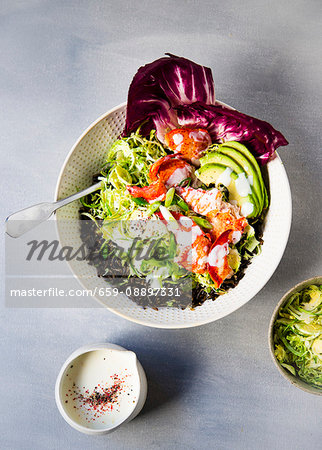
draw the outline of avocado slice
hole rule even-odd
[[[235,141],[229,141],[222,144],[226,147],[230,147],[236,150],[245,156],[251,163],[254,169],[256,170],[258,178],[260,182],[262,190],[262,195],[264,198],[263,207],[265,210],[268,206],[268,196],[267,191],[265,186],[260,168],[256,159],[253,155],[247,148],[247,147],[239,142]]]
[[[207,164],[211,164],[213,163],[225,165],[225,166],[230,168],[239,175],[244,173],[246,177],[247,174],[242,164],[241,164],[234,158],[228,155],[222,154],[220,150],[222,146],[220,145],[217,150],[211,152],[207,154],[203,157],[200,160],[201,167]],[[262,203],[261,196],[258,197],[257,192],[255,191],[253,186],[250,186],[254,200],[252,201],[256,206],[256,215],[251,217],[255,217],[259,215],[262,209]],[[249,164],[246,166],[249,168]],[[237,191],[236,189],[236,194],[238,194]]]
[[[259,202],[260,212],[263,208],[264,202],[264,196],[262,192],[262,187],[256,170],[253,165],[248,158],[244,156],[244,154],[238,151],[233,148],[223,145],[219,147],[219,152],[228,156],[232,158],[243,167],[248,179],[252,178],[252,188],[256,195]]]
[[[196,175],[204,184],[209,185],[213,183],[216,183],[219,177],[223,175],[225,171],[229,170],[228,176],[231,180],[227,187],[229,191],[229,197],[230,201],[236,201],[238,205],[244,210],[243,215],[247,217],[257,217],[259,210],[259,206],[257,198],[253,193],[241,196],[236,187],[236,180],[238,180],[240,176],[245,176],[245,172],[243,172],[239,165],[233,162],[233,163],[239,172],[238,174],[228,163],[230,158],[218,153],[218,159],[222,161],[221,163],[211,163],[201,166],[197,172],[196,170]]]

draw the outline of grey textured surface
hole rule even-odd
[[[293,197],[293,223],[289,243],[281,263],[271,280],[259,294],[244,307],[224,319],[200,328],[176,331],[151,329],[128,322],[101,309],[40,310],[12,310],[1,307],[1,393],[0,448],[5,449],[152,449],[156,448],[277,449],[321,448],[321,399],[296,389],[281,377],[271,362],[267,342],[267,328],[274,306],[285,291],[299,281],[321,273],[321,189],[322,9],[319,1],[167,1],[15,1],[3,0],[0,4],[1,180],[1,218],[25,206],[52,198],[58,173],[68,151],[76,139],[89,124],[108,109],[124,101],[131,78],[139,66],[159,57],[166,51],[185,56],[212,68],[215,77],[217,98],[247,113],[269,121],[286,135],[291,145],[280,151],[289,176]],[[74,349],[84,344],[99,341],[115,342],[137,352],[149,379],[149,396],[144,410],[136,419],[113,434],[98,438],[84,436],[70,428],[60,416],[54,402],[54,382],[61,365]]]

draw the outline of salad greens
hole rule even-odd
[[[127,184],[132,184],[140,186],[144,186],[149,184],[148,173],[152,164],[167,154],[162,145],[156,137],[154,129],[148,137],[143,137],[139,134],[139,130],[128,137],[117,140],[108,152],[106,163],[99,178],[103,184],[103,189],[95,193],[90,196],[90,201],[86,198],[82,200],[82,204],[90,211],[84,214],[93,219],[112,220],[133,219],[140,218],[140,214],[136,217],[134,212],[141,211],[145,211],[148,204],[146,200],[139,198],[133,198],[126,189]]]
[[[250,259],[254,256],[260,254],[261,250],[261,248],[260,241],[258,241],[255,235],[255,231],[253,227],[250,225],[248,225],[245,230],[245,234],[237,245],[238,252],[239,252],[242,257],[246,260]]]
[[[162,281],[167,279],[167,283],[177,282],[181,278],[188,277],[189,273],[185,269],[178,265],[175,259],[177,252],[177,246],[174,236],[161,221],[118,220],[116,221],[105,221],[101,227],[101,231],[105,242],[112,242],[116,244],[113,248],[114,252],[122,262],[123,266],[127,265],[129,269],[129,276],[134,276],[146,279],[152,288],[158,289],[162,287]],[[106,275],[114,269],[107,266],[106,271]]]
[[[283,367],[309,384],[322,390],[322,286],[311,285],[292,295],[283,307],[279,310],[278,317],[275,322],[273,331],[274,333],[273,338],[275,349],[275,355],[277,359]]]
[[[147,137],[141,137],[139,128],[136,132],[131,134],[130,137],[121,138],[115,142],[109,151],[107,158],[107,167],[112,166],[108,173],[108,182],[112,184],[116,189],[131,184],[142,186],[149,184],[148,172],[152,164],[162,157],[167,155],[163,146],[157,138],[155,130],[152,130]]]

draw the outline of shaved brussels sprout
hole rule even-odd
[[[282,367],[283,367],[309,384],[322,390],[322,286],[311,285],[298,292],[293,294],[283,307],[279,311],[278,316],[274,324],[274,333],[273,337],[275,350],[275,355]]]

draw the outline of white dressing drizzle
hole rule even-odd
[[[253,204],[249,202],[244,202],[241,208],[241,213],[243,217],[247,217],[253,212],[254,206]]]
[[[241,197],[245,197],[250,194],[252,193],[251,187],[249,182],[247,178],[246,179],[246,175],[243,171],[242,173],[240,173],[235,181],[236,190]]]
[[[219,268],[223,266],[225,259],[229,252],[229,248],[228,243],[224,243],[226,244],[215,246],[211,251],[208,256],[208,262],[210,266],[218,267]]]
[[[182,181],[187,178],[191,175],[191,171],[189,167],[187,166],[188,167],[178,168],[174,171],[166,182],[166,187],[168,188],[178,184]]]
[[[199,130],[197,131],[191,131],[189,134],[189,138],[194,140],[196,142],[200,142],[209,141],[208,137],[208,133],[204,132],[206,131]]]
[[[173,137],[174,144],[177,146],[178,145],[181,143],[182,143],[183,139],[183,136],[181,134],[177,133],[178,134],[174,134]]]
[[[179,223],[185,227],[187,228],[191,228],[193,224],[192,220],[189,217],[185,216],[181,216],[179,219]]]
[[[240,241],[241,237],[242,237],[242,233],[240,231],[236,230],[231,233],[231,240],[232,244],[235,244]]]
[[[217,185],[219,184],[223,184],[224,186],[228,188],[231,182],[231,174],[233,170],[229,167],[227,167],[224,172],[221,173],[217,180]]]
[[[183,140],[183,136],[180,134],[178,133],[173,135],[173,141],[176,147],[176,150],[179,151],[180,151],[182,146]]]

